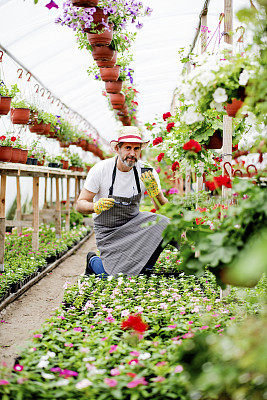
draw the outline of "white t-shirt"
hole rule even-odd
[[[96,193],[93,201],[95,202],[102,198],[107,198],[109,194],[109,189],[112,183],[112,175],[115,163],[115,157],[109,158],[99,162],[92,167],[89,172],[87,176],[86,180],[84,184],[84,188],[91,192]],[[136,184],[133,168],[128,172],[122,172],[117,168],[115,181],[113,188],[113,196],[127,197],[129,198],[139,193]],[[139,178],[142,196],[146,190],[144,184],[140,179],[141,173],[141,167],[149,165],[139,160],[135,165],[139,176]],[[153,173],[160,189],[161,189],[159,177],[154,168]]]

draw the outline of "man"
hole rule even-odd
[[[141,139],[140,132],[137,127],[127,126],[122,129],[117,140],[111,140],[111,147],[117,153],[116,157],[104,160],[96,164],[89,172],[83,188],[77,201],[76,210],[84,214],[95,213],[94,220],[94,228],[97,244],[101,258],[97,257],[95,253],[88,253],[87,258],[87,264],[86,273],[95,273],[99,275],[114,275],[121,273],[131,276],[136,275],[148,268],[153,267],[161,251],[162,233],[169,221],[167,217],[152,213],[139,211],[140,200],[146,190],[152,199],[156,198],[161,205],[165,204],[167,201],[162,192],[158,175],[154,169],[141,173],[143,163],[139,160],[143,149],[150,143]],[[155,207],[158,208],[154,200]]]

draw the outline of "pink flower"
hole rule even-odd
[[[146,385],[149,383],[144,379],[146,378],[142,377],[138,379],[135,379],[127,384],[128,389],[129,388],[133,388],[137,386],[138,385]]]
[[[215,328],[217,328],[221,326],[221,324],[217,324],[216,326],[215,324]]]
[[[189,321],[188,323],[189,325],[193,324],[193,321]]]
[[[230,320],[234,320],[235,319],[234,315],[233,317],[230,317]]]
[[[110,348],[109,353],[111,353],[115,352],[118,346],[116,345],[112,345]]]
[[[64,346],[67,347],[73,347],[73,343],[64,343]]]
[[[207,329],[210,327],[208,326],[203,326],[198,329],[202,330]]]
[[[162,376],[158,376],[154,378],[152,378],[152,381],[157,382],[161,382],[165,381],[166,378]]]
[[[17,371],[22,371],[24,367],[21,365],[17,364],[14,366],[14,370]]]
[[[36,338],[41,338],[44,336],[41,334],[34,334],[33,337]]]
[[[8,385],[9,383],[9,381],[2,379],[0,379],[0,385]]]
[[[108,378],[105,378],[104,381],[109,387],[113,387],[117,385],[118,381],[117,383],[117,380]]]
[[[82,332],[82,328],[80,327],[74,327],[73,330],[78,332]]]
[[[60,376],[64,376],[62,377],[67,378],[73,376],[78,376],[78,373],[75,371],[73,371],[65,369],[60,372]]]
[[[138,357],[140,354],[138,351],[131,351],[130,354],[132,356]]]
[[[177,326],[177,324],[173,324],[175,325],[168,325],[167,327],[171,329],[175,329]]]
[[[57,4],[52,0],[48,3],[47,3],[45,7],[47,7],[49,10],[53,8],[59,8]]]
[[[112,368],[114,369],[111,369],[110,373],[113,377],[114,376],[120,375],[120,370],[117,368]]]
[[[111,322],[115,322],[115,320],[112,315],[109,315],[109,316],[105,318],[105,321]]]
[[[165,366],[166,364],[166,362],[164,361],[160,361],[162,362],[159,362],[155,365],[158,367]]]
[[[128,364],[130,365],[134,365],[139,363],[138,359],[133,359],[129,361]]]
[[[174,194],[179,193],[178,189],[176,188],[172,188],[169,190],[169,194]]]
[[[181,365],[177,365],[179,366],[176,366],[174,372],[177,373],[181,373],[183,371],[183,367]]]
[[[105,337],[104,337],[100,339],[102,340],[100,341],[104,341],[109,338]]]

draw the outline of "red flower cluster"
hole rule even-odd
[[[170,134],[170,130],[171,131],[175,124],[174,122],[170,122],[172,123],[168,123],[166,129]]]
[[[0,138],[3,142],[6,138],[6,136],[2,135]]]
[[[168,113],[164,113],[163,116],[163,120],[165,121],[172,116],[170,112],[166,112]]]
[[[160,153],[157,157],[157,161],[160,162],[161,162],[161,161],[164,157],[165,153]]]
[[[238,150],[238,144],[237,144],[233,146],[232,145],[232,150],[233,152]]]
[[[155,213],[156,213],[156,209],[154,208],[153,207],[150,211],[150,212]]]
[[[14,136],[12,136],[11,139],[12,142],[16,141],[16,137]]]
[[[192,139],[190,140],[186,143],[184,144],[183,149],[186,150],[187,150],[197,153],[201,151],[201,144],[200,146],[199,142],[196,141]]]
[[[214,177],[212,181],[206,181],[205,184],[208,189],[208,190],[212,191],[223,186],[227,187],[228,188],[232,188],[231,180],[229,176],[227,175],[223,175],[225,176],[219,175],[221,176]]]
[[[122,322],[121,327],[123,329],[132,329],[137,332],[139,333],[143,333],[144,332],[148,329],[148,325],[144,322],[143,321],[140,315],[136,314],[132,315],[130,315],[127,319]]]
[[[158,144],[163,142],[163,141],[162,137],[158,137],[154,139],[153,142],[153,146],[158,145]]]
[[[180,164],[179,166],[179,162],[175,161],[172,165],[172,167],[171,167],[173,172],[175,172],[178,168],[179,170]]]

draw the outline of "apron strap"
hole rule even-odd
[[[113,195],[113,189],[116,176],[117,163],[118,157],[116,157],[115,162],[115,163],[112,175],[112,181],[111,185],[109,189],[109,194],[110,196]],[[140,182],[137,170],[135,166],[133,168],[136,184],[138,192],[139,195],[141,192]]]

